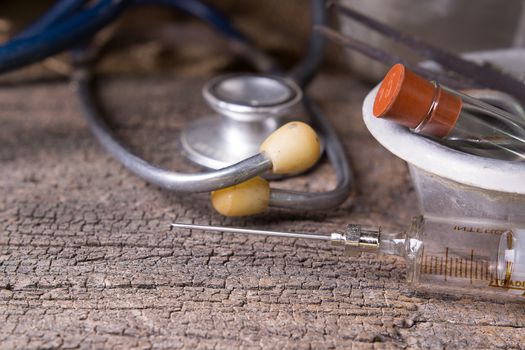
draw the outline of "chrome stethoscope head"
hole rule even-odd
[[[290,120],[286,114],[297,108],[302,98],[302,89],[293,81],[286,78],[272,75],[248,73],[239,73],[218,76],[205,84],[202,91],[203,97],[207,103],[218,115],[203,118],[193,122],[185,127],[181,135],[181,142],[184,153],[193,162],[210,169],[217,169],[225,167],[257,154],[262,143],[270,134]]]

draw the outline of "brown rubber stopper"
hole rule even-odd
[[[445,137],[455,125],[460,113],[462,104],[459,97],[437,87],[430,82],[409,70],[403,64],[396,64],[389,71],[382,82],[374,102],[373,111],[374,116],[388,119],[411,128],[419,127],[418,132],[438,137]]]

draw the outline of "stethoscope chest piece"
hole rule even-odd
[[[300,101],[302,97],[302,90],[292,81],[281,77],[247,73],[220,76],[208,82],[203,89],[203,96],[208,104],[218,115],[200,119],[190,124],[182,131],[181,140],[184,153],[189,159],[198,164],[207,168],[218,169],[233,164],[258,153],[260,144],[274,131],[288,121],[287,115]],[[297,120],[296,114],[293,120]]]

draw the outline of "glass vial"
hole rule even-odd
[[[447,146],[473,154],[500,159],[525,161],[525,119],[455,90],[442,86],[437,82],[429,81],[410,71],[403,64],[396,64],[388,72],[381,84],[374,102],[373,112],[376,117],[387,119],[408,127],[414,132],[437,139]]]

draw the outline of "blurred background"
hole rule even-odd
[[[141,6],[127,11],[115,24],[97,36],[97,42],[104,42],[112,50],[111,55],[106,55],[98,68],[103,71],[139,73],[152,70],[173,71],[178,74],[199,75],[208,75],[212,72],[246,69],[243,64],[232,56],[223,36],[216,33],[204,23],[189,16],[170,9],[154,6]],[[293,65],[307,46],[310,27],[309,0],[274,0],[264,1],[212,0],[205,2],[216,7],[229,17],[239,29],[249,37],[261,48],[277,59],[285,67]],[[0,2],[0,32],[1,40],[6,40],[8,36],[19,31],[41,14],[51,5],[54,1],[31,1],[9,0]],[[331,48],[326,66],[339,69],[343,66],[343,56],[339,50]],[[45,63],[48,69],[60,69],[60,63],[55,61]],[[65,61],[66,57],[61,57],[60,62]]]
[[[224,38],[199,21],[170,9],[143,6],[128,11],[112,26],[97,36],[98,44],[104,43],[111,51],[99,65],[99,70],[106,72],[132,72],[138,74],[152,70],[169,71],[187,75],[208,75],[215,72],[246,69],[241,61],[232,56]],[[525,43],[525,8],[523,0],[437,0],[429,1],[407,0],[340,0],[343,4],[354,7],[364,13],[398,28],[418,35],[432,43],[456,52],[512,47],[523,47]],[[309,0],[269,0],[265,1],[247,0],[207,0],[206,3],[213,5],[224,13],[262,49],[274,57],[286,67],[297,61],[307,45],[310,27],[309,14]],[[0,4],[0,40],[6,40],[8,36],[18,32],[46,10],[55,1],[3,0]],[[372,81],[379,79],[384,72],[384,67],[357,54],[345,52],[331,45],[326,56],[325,71],[336,72],[350,68],[362,77]],[[334,22],[341,30],[373,45],[417,59],[390,42],[354,23],[334,16]],[[46,61],[40,69],[61,74],[68,74],[67,56],[61,56]]]

